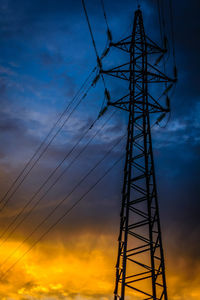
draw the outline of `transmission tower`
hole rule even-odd
[[[114,299],[125,300],[125,291],[132,297],[127,299],[162,299],[167,300],[167,294],[164,258],[157,195],[151,134],[150,114],[157,113],[165,113],[169,111],[169,107],[164,107],[152,96],[151,89],[151,85],[156,84],[163,83],[167,86],[177,80],[171,79],[162,72],[152,63],[152,55],[163,56],[166,51],[159,46],[146,36],[143,23],[142,13],[140,7],[135,13],[133,29],[132,35],[125,38],[116,43],[110,45],[128,53],[130,57],[129,62],[107,70],[102,70],[103,73],[127,81],[129,85],[129,93],[116,101],[109,102],[108,104],[117,108],[127,111],[129,115],[127,134],[126,155],[124,171],[124,178],[122,196],[122,204],[120,218],[120,231],[118,241],[118,254],[116,268],[116,283],[114,293]]]

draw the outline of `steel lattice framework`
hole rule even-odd
[[[120,109],[127,111],[129,115],[127,134],[126,155],[124,171],[124,179],[122,195],[122,203],[120,219],[120,231],[118,241],[118,254],[116,268],[116,282],[114,294],[114,299],[125,300],[125,290],[128,289],[133,298],[138,299],[162,299],[167,300],[167,292],[165,274],[165,268],[160,224],[156,184],[153,155],[150,122],[150,114],[167,112],[169,108],[165,108],[149,93],[149,85],[154,83],[173,82],[174,80],[168,77],[150,62],[150,56],[163,54],[167,51],[161,48],[145,35],[142,13],[139,8],[135,13],[133,29],[132,35],[118,42],[110,45],[126,52],[130,55],[130,60],[126,63],[111,69],[101,71],[105,74],[119,78],[128,81],[129,85],[129,93],[118,100],[113,102],[109,102],[109,104]]]

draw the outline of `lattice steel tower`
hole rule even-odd
[[[114,294],[114,299],[125,300],[125,292],[130,295],[130,299],[162,299],[167,300],[167,292],[165,274],[165,268],[159,214],[154,164],[151,135],[150,114],[155,113],[164,113],[169,111],[169,106],[164,107],[152,96],[151,89],[152,84],[165,82],[167,86],[175,81],[167,76],[156,67],[152,62],[152,56],[158,55],[161,56],[167,51],[160,47],[147,37],[144,30],[142,13],[139,8],[135,13],[133,29],[132,35],[116,43],[110,45],[126,52],[130,55],[130,60],[126,63],[108,70],[102,70],[103,74],[110,75],[129,82],[129,93],[116,101],[110,102],[108,104],[129,112],[129,117],[127,135],[126,155],[124,171],[124,179],[122,195],[122,201],[119,239],[118,240],[118,254],[116,268],[116,282]]]

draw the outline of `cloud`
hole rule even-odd
[[[96,62],[95,56],[80,1],[30,1],[1,1],[0,35],[1,39],[0,92],[1,101],[0,122],[1,145],[0,154],[0,169],[1,193],[5,192],[10,184],[34,152],[51,126],[58,113],[72,97],[88,71]],[[197,300],[199,293],[198,287],[199,271],[199,215],[199,134],[199,87],[198,80],[199,60],[198,23],[199,1],[194,1],[193,6],[189,6],[187,1],[183,1],[181,5],[175,2],[175,29],[179,78],[175,94],[172,100],[172,118],[165,130],[156,127],[153,132],[156,167],[164,237],[166,246],[170,297],[174,300]],[[1,298],[22,299],[70,299],[112,299],[120,206],[123,171],[123,162],[80,204],[81,205],[48,236],[46,242],[37,247],[8,277],[7,281],[2,282],[1,291]],[[38,166],[11,201],[1,218],[2,231],[16,215],[66,153],[70,150],[98,113],[104,92],[100,83],[71,119]],[[44,200],[32,216],[14,235],[2,252],[2,258],[19,243],[75,184],[88,168],[92,166],[108,149],[118,136],[125,131],[127,118],[121,115],[109,124],[102,133],[98,135],[88,149],[72,167],[50,196]],[[124,5],[123,1],[105,1],[109,24],[116,41],[124,28],[125,36],[131,29],[136,3],[128,0]],[[106,39],[102,12],[97,2],[87,1],[88,8],[98,49],[102,50]],[[76,200],[111,163],[111,159],[104,162],[101,167],[90,177],[58,212],[41,230],[42,231]],[[156,20],[157,11],[152,7],[150,1],[143,2],[145,24],[150,35],[157,38],[158,33],[155,22],[152,26],[152,20]],[[106,77],[106,84],[114,97],[125,91],[125,86],[120,83],[111,83]],[[108,65],[112,65],[122,58],[112,51],[109,57]],[[122,152],[122,147],[112,153],[112,160],[117,158]],[[87,140],[85,138],[77,148],[76,153],[80,151]],[[60,276],[57,271],[61,267],[65,269]],[[91,130],[88,134],[88,138],[95,132]],[[194,274],[191,280],[187,274]],[[69,267],[69,260],[74,269]],[[101,126],[96,124],[95,130]],[[86,287],[81,283],[86,282]]]

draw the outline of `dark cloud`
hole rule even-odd
[[[2,41],[0,75],[0,130],[1,140],[0,163],[2,191],[6,191],[12,178],[14,179],[44,137],[55,118],[55,111],[62,111],[66,98],[69,102],[89,69],[96,61],[84,15],[81,6],[81,1],[12,1],[1,1],[0,34]],[[199,251],[199,185],[198,181],[200,168],[199,159],[200,150],[199,137],[199,115],[200,111],[199,98],[199,58],[200,42],[198,37],[200,32],[199,14],[200,2],[195,0],[191,6],[187,1],[175,2],[174,11],[176,46],[176,55],[179,78],[172,101],[172,117],[166,129],[157,128],[153,131],[158,188],[164,236],[167,252],[171,257],[171,261],[175,263],[177,257],[180,273],[183,266],[180,259],[187,261],[183,267],[191,272],[198,273]],[[115,233],[117,238],[123,170],[122,162],[60,225],[54,231],[54,236],[59,236],[64,240],[75,234],[93,231],[97,234]],[[37,189],[57,164],[72,148],[75,143],[92,122],[99,111],[99,104],[104,95],[99,84],[97,88],[64,129],[16,196],[10,203],[1,220],[2,229],[9,222]],[[16,234],[16,239],[28,233],[76,183],[86,170],[105,154],[114,141],[125,131],[127,118],[120,115],[106,128],[106,133],[100,134],[64,177],[52,194],[45,199],[32,216]],[[115,40],[119,39],[123,30],[126,34],[131,30],[133,14],[136,4],[129,0],[125,1],[105,1],[109,22]],[[43,228],[44,229],[69,207],[95,180],[122,152],[121,148],[112,153],[111,158],[105,161],[79,189]],[[86,1],[99,51],[105,43],[105,25],[98,1]],[[159,38],[157,12],[151,1],[143,1],[145,23],[148,34],[154,38]],[[126,89],[121,83],[112,82],[106,77],[106,84],[116,97]],[[122,57],[111,51],[107,64],[111,66]],[[87,140],[85,138],[77,148],[75,154],[80,151]],[[27,282],[24,287],[30,289],[35,283]],[[43,296],[54,297],[53,291]],[[189,281],[187,273],[183,279]],[[101,295],[92,296],[99,300]],[[55,295],[62,298],[63,293]],[[76,293],[69,297],[76,298]],[[170,22],[167,20],[168,32]],[[170,65],[172,61],[171,55],[169,61]]]

